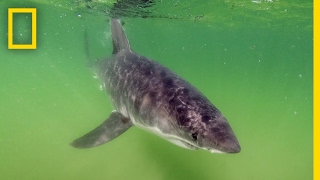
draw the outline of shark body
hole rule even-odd
[[[215,152],[235,153],[240,152],[240,145],[228,122],[221,113],[199,90],[167,68],[152,60],[137,54],[131,50],[128,40],[118,19],[111,19],[111,26],[113,45],[113,52],[111,58],[98,61],[95,65],[95,72],[100,79],[104,88],[109,95],[115,109],[105,121],[99,126],[90,132],[72,142],[71,145],[77,148],[88,148],[98,146],[110,141],[120,135],[133,125],[156,134],[179,146],[194,150],[199,148]]]

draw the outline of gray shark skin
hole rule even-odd
[[[95,66],[95,71],[101,81],[104,88],[110,96],[115,109],[107,119],[99,126],[95,129],[81,137],[73,141],[70,145],[77,148],[89,148],[101,145],[112,140],[134,125],[138,127],[156,134],[182,147],[190,149],[204,149],[213,152],[236,153],[240,152],[240,145],[228,122],[217,108],[198,90],[186,81],[167,68],[152,60],[134,53],[131,49],[127,38],[121,25],[117,19],[111,19],[111,27],[113,43],[113,53],[111,58],[98,61]]]

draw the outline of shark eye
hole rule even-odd
[[[198,134],[196,133],[194,133],[190,136],[192,136],[193,140],[197,140],[197,138]]]

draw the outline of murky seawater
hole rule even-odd
[[[178,147],[154,135],[134,127],[113,141],[97,148],[79,150],[69,146],[70,142],[100,124],[109,114],[113,108],[105,92],[100,90],[99,80],[93,78],[93,74],[86,66],[89,58],[104,58],[110,56],[112,49],[109,20],[100,9],[110,7],[114,1],[91,1],[90,7],[83,1],[37,1],[23,2],[1,1],[0,76],[0,179],[157,179],[161,180],[176,179],[210,179],[241,180],[256,179],[301,180],[312,179],[312,104],[313,100],[312,91],[312,1],[238,1],[202,1],[158,1],[147,10],[146,18],[126,17],[122,18],[132,49],[138,53],[153,59],[166,66],[190,82],[199,89],[219,108],[229,121],[243,148],[239,154],[212,154],[204,150],[192,151]],[[7,7],[37,7],[37,50],[7,50]],[[30,26],[24,27],[18,24],[15,33],[16,41],[24,41],[30,32]],[[85,53],[85,40],[88,44],[90,55]],[[83,38],[85,29],[89,39]],[[24,17],[19,17],[22,23]]]

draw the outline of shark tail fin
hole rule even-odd
[[[125,33],[123,29],[119,20],[117,19],[112,19],[111,22],[111,28],[113,44],[113,54],[115,54],[122,50],[122,49],[129,50],[130,50],[130,45]]]

